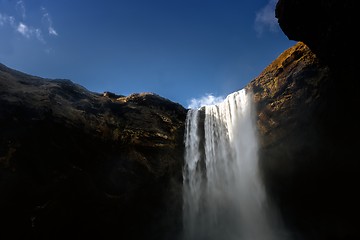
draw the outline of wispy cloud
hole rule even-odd
[[[43,39],[42,31],[38,28],[36,28],[30,27],[21,22],[20,22],[17,27],[16,30],[18,32],[22,35],[27,38],[35,37],[37,39],[41,42],[45,44],[46,42],[44,38]]]
[[[27,23],[26,18],[27,17],[26,12],[26,8],[24,0],[18,0],[15,5],[15,9],[18,15],[17,18],[13,16],[10,16],[5,13],[0,13],[0,27],[5,27],[7,26],[13,29],[15,32],[28,39],[34,38],[41,42],[41,43],[45,44],[47,43],[44,37],[43,32],[47,32],[49,36],[58,36],[58,32],[54,29],[52,20],[50,15],[48,11],[43,7],[39,8],[42,12],[41,16],[38,17],[43,21],[43,26],[36,27],[31,25]]]
[[[58,36],[58,34],[56,30],[54,29],[52,20],[50,15],[46,9],[47,8],[41,7],[41,9],[43,13],[42,19],[44,23],[47,27],[49,35]]]
[[[0,26],[3,26],[7,21],[7,17],[4,15],[0,13]]]
[[[27,38],[31,38],[30,37],[32,31],[29,28],[29,27],[24,24],[21,21],[18,25],[18,26],[16,30],[21,34]]]
[[[224,101],[224,97],[220,96],[218,97],[214,96],[211,94],[206,94],[205,96],[198,98],[194,98],[190,100],[190,104],[189,102],[188,108],[193,109],[197,109],[204,106],[213,105],[220,103]]]
[[[15,8],[18,13],[22,18],[22,20],[25,20],[26,18],[26,12],[25,3],[21,0],[19,1],[17,1]]]
[[[255,24],[255,30],[260,37],[265,31],[276,32],[277,32],[279,28],[277,20],[275,16],[275,8],[278,1],[279,0],[269,0],[269,1],[266,6],[265,6],[256,13]]]
[[[8,24],[13,27],[15,26],[15,18],[11,16],[9,16],[5,14],[0,13],[0,26],[3,26]]]

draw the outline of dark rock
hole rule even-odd
[[[353,34],[355,27],[357,12],[356,1],[350,0],[279,0],[277,4],[275,14],[278,19],[279,24],[285,34],[292,40],[301,41],[308,45],[315,54],[328,64],[354,67],[359,66],[358,55],[356,50],[357,46],[356,39]]]
[[[286,224],[293,234],[295,239],[358,239],[360,235],[357,218],[360,213],[359,203],[360,199],[355,193],[360,177],[360,165],[356,158],[359,139],[360,130],[353,112],[359,105],[360,101],[350,96],[345,96],[353,91],[343,85],[338,84],[339,74],[334,68],[323,64],[305,44],[299,42],[293,47],[285,51],[254,80],[248,84],[247,89],[254,92],[254,98],[257,108],[257,122],[261,147],[260,152],[260,162],[267,191],[280,210]]]
[[[356,110],[360,104],[358,96],[359,83],[356,72],[359,65],[353,32],[356,15],[355,1],[341,0],[314,1],[306,0],[279,0],[276,9],[276,16],[283,31],[291,40],[302,41],[283,53],[261,73],[259,77],[252,81],[246,88],[254,92],[254,99],[257,104],[257,121],[261,143],[260,162],[267,190],[280,210],[286,224],[291,230],[295,239],[359,239],[358,218],[360,213],[359,196],[355,193],[360,181],[360,165],[357,159],[360,129],[356,115]]]
[[[0,235],[2,239],[61,239],[71,237],[87,238],[92,237],[104,238],[115,236],[126,239],[163,239],[177,231],[176,227],[181,227],[181,194],[183,151],[183,135],[186,110],[181,106],[157,95],[144,93],[131,95],[127,97],[110,94],[106,96],[90,92],[81,86],[75,84],[68,80],[49,80],[25,74],[0,65]]]

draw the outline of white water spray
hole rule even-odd
[[[258,147],[253,115],[252,98],[244,89],[228,96],[222,103],[205,107],[197,110],[189,110],[187,116],[185,138],[185,165],[183,171],[184,184],[183,189],[183,198],[184,202],[183,211],[184,240],[275,240],[284,239],[277,229],[279,223],[273,214],[267,201],[265,191],[260,179],[258,169]]]

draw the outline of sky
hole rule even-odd
[[[0,62],[11,68],[36,76],[52,79],[69,79],[93,92],[101,93],[107,91],[122,95],[143,92],[152,92],[187,107],[202,100],[225,98],[229,94],[243,88],[284,51],[296,43],[287,38],[278,25],[274,10],[277,0],[88,0],[0,0]]]

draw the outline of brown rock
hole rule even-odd
[[[181,106],[157,95],[148,93],[136,94],[126,97],[109,93],[103,95],[91,92],[67,80],[49,80],[24,74],[0,65],[0,221],[1,237],[5,239],[52,239],[72,237],[113,237],[116,233],[120,238],[133,239],[159,239],[174,232],[181,213],[181,196],[174,195],[171,191],[181,192],[181,177],[183,157],[183,135],[186,110]]]
[[[357,217],[360,213],[359,202],[360,198],[354,195],[354,190],[360,179],[360,165],[356,159],[360,130],[351,110],[358,106],[359,100],[351,101],[352,96],[345,97],[353,90],[346,91],[342,85],[337,84],[340,72],[322,63],[304,43],[300,42],[283,53],[261,73],[258,77],[248,84],[247,89],[254,92],[254,98],[257,108],[257,122],[261,147],[260,152],[260,163],[267,190],[279,208],[287,226],[297,239],[358,239],[360,235],[357,225]]]

